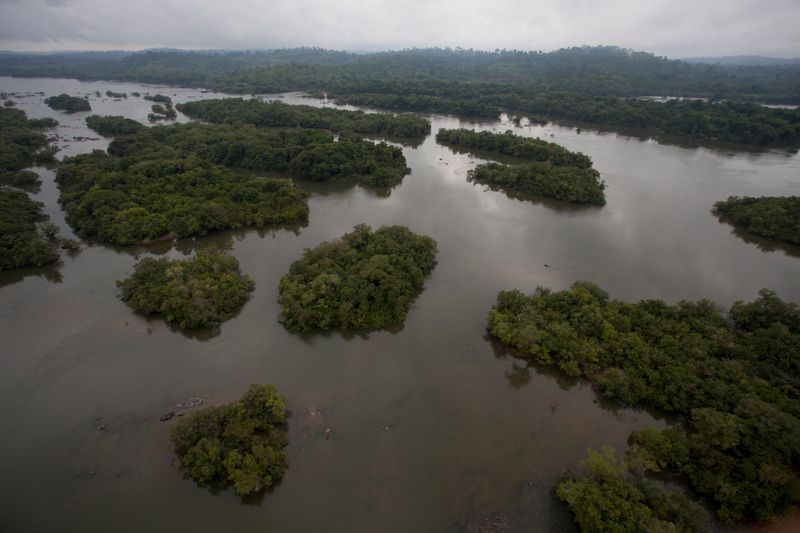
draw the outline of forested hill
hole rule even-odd
[[[198,86],[245,92],[271,90],[324,90],[341,93],[364,92],[407,94],[420,93],[419,86],[447,84],[451,96],[464,97],[463,91],[495,92],[498,85],[546,91],[573,91],[596,95],[632,96],[651,95],[693,96],[800,104],[800,65],[743,66],[696,64],[613,47],[575,47],[550,52],[499,50],[494,52],[457,49],[419,49],[361,54],[311,48],[234,52],[150,51],[126,55],[89,53],[41,54],[0,53],[0,75],[27,76],[64,76],[85,79],[107,79]],[[391,91],[381,90],[381,84],[393,86]]]

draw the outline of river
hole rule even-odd
[[[738,299],[752,300],[766,286],[785,299],[800,303],[800,248],[774,245],[736,232],[709,212],[714,202],[731,196],[800,194],[800,156],[781,151],[747,152],[722,148],[690,148],[556,124],[516,126],[508,119],[478,122],[431,114],[433,132],[420,146],[403,148],[412,172],[389,195],[358,187],[300,185],[309,191],[310,222],[305,227],[220,232],[199,240],[124,249],[89,244],[58,266],[0,273],[0,436],[0,529],[4,531],[481,531],[496,525],[512,531],[571,531],[571,519],[550,494],[563,469],[574,468],[590,449],[609,444],[623,450],[630,431],[666,422],[655,414],[600,404],[589,386],[525,366],[495,349],[485,336],[485,318],[499,290],[517,288],[530,293],[539,285],[559,290],[578,280],[593,281],[619,299],[711,299],[726,307]],[[278,323],[277,282],[303,250],[339,236],[358,224],[403,224],[438,240],[438,264],[401,330],[359,336],[290,334]],[[289,469],[277,489],[244,503],[231,491],[211,492],[182,477],[173,465],[168,436],[173,421],[161,422],[159,417],[194,396],[212,404],[236,399],[253,383],[274,383],[290,402]],[[128,276],[136,260],[150,253],[181,257],[202,242],[226,243],[257,285],[250,302],[214,336],[180,334],[159,321],[140,318],[118,299],[114,281]],[[607,206],[577,208],[555,202],[514,199],[466,181],[466,172],[481,160],[436,144],[433,135],[441,127],[464,127],[540,136],[591,156],[607,185]],[[219,95],[192,90],[122,83],[0,78],[0,92],[89,94],[94,113],[122,115],[145,122],[151,103],[129,95],[133,91],[168,94],[176,103]],[[31,118],[55,117],[60,157],[105,148],[108,142],[84,126],[85,112],[69,115],[49,109],[38,94],[15,99]],[[38,168],[44,184],[37,196],[65,236],[72,235],[59,208],[53,170]],[[285,102],[322,105],[321,101],[282,94]],[[105,96],[107,89],[129,94],[119,102]]]

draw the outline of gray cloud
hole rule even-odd
[[[800,31],[796,30],[800,14],[800,3],[796,0],[603,0],[499,0],[485,1],[445,0],[287,0],[283,1],[231,0],[141,0],[120,2],[105,0],[0,0],[0,48],[22,50],[90,49],[136,49],[159,46],[189,48],[265,48],[301,45],[353,50],[370,50],[419,46],[445,46],[486,49],[507,48],[546,50],[575,45],[613,44],[675,57],[706,55],[756,54],[789,57],[800,56]]]

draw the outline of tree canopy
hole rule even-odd
[[[108,116],[92,115],[86,118],[86,122],[87,126],[102,135],[110,136],[119,135],[126,135],[135,133],[145,127],[142,124],[132,119],[121,116]]]
[[[57,261],[59,257],[54,233],[51,239],[39,224],[48,218],[41,213],[42,203],[32,200],[25,192],[4,187],[0,187],[0,271],[29,266],[41,266]]]
[[[415,234],[403,226],[382,227],[374,231],[369,226],[361,224],[338,240],[323,243],[305,252],[302,258],[292,263],[288,274],[281,279],[279,289],[279,302],[282,306],[284,327],[292,331],[332,330],[370,331],[403,324],[410,305],[422,289],[425,281],[435,266],[436,243],[431,237]]]
[[[254,288],[254,280],[240,272],[238,261],[228,253],[213,249],[201,249],[192,259],[180,260],[145,257],[135,265],[133,275],[116,283],[121,290],[121,298],[137,312],[146,315],[160,315],[168,323],[180,329],[214,328],[235,314],[248,299]]]
[[[46,104],[53,109],[57,110],[61,110],[69,112],[90,111],[91,107],[88,99],[80,97],[71,96],[65,93],[63,93],[57,96],[52,96],[44,100]]]
[[[757,235],[793,244],[800,245],[800,196],[778,197],[733,197],[715,203],[713,210],[720,218]]]
[[[28,119],[24,111],[0,106],[0,185],[24,186],[37,184],[38,180],[31,172],[23,169],[39,162],[48,162],[53,160],[55,149],[48,144],[47,136],[39,130],[55,126],[57,122],[51,119]]]
[[[480,164],[468,172],[468,180],[487,185],[491,188],[502,190],[508,193],[520,193],[548,197],[571,203],[580,203],[602,205],[606,203],[604,192],[605,184],[599,177],[599,173],[595,169],[566,166],[557,166],[547,162],[514,165],[506,165],[495,163]]]
[[[171,432],[171,440],[181,469],[200,485],[232,485],[236,493],[241,496],[260,493],[272,487],[280,481],[288,465],[287,456],[283,450],[288,442],[285,429],[287,416],[286,401],[273,385],[253,384],[240,400],[223,406],[206,408],[189,414],[180,419]]]
[[[686,479],[697,493],[708,498],[724,522],[769,521],[800,501],[800,358],[800,307],[781,301],[772,291],[762,290],[755,302],[735,302],[726,317],[713,303],[703,300],[669,305],[657,299],[632,303],[610,300],[607,293],[592,283],[577,282],[567,291],[554,292],[540,287],[531,297],[516,291],[501,291],[488,318],[489,334],[536,364],[557,366],[562,372],[591,380],[599,394],[631,406],[647,406],[682,415],[686,423],[659,432],[653,429],[633,434],[630,441],[636,445],[640,460]]]

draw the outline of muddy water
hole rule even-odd
[[[607,444],[622,448],[631,430],[665,423],[648,413],[599,405],[589,387],[520,365],[485,340],[485,317],[499,289],[533,290],[538,284],[562,290],[576,280],[592,280],[617,298],[712,299],[726,306],[738,299],[751,299],[765,286],[787,299],[800,302],[800,251],[736,234],[709,212],[713,202],[731,195],[786,195],[800,192],[800,157],[782,152],[750,153],[713,149],[690,149],[554,125],[516,127],[506,120],[478,123],[432,115],[433,129],[462,126],[540,136],[591,155],[608,186],[606,207],[575,208],[552,202],[519,200],[469,184],[464,176],[480,160],[435,144],[432,134],[419,147],[403,149],[413,172],[387,195],[363,188],[301,185],[310,192],[310,221],[306,227],[222,232],[201,240],[227,243],[257,286],[250,302],[214,336],[187,336],[133,314],[116,296],[114,281],[127,276],[138,257],[151,253],[181,256],[192,251],[197,241],[130,250],[89,244],[58,267],[0,273],[0,436],[0,529],[4,531],[463,531],[499,522],[514,531],[568,530],[570,522],[549,492],[563,469],[572,467],[592,448]],[[401,331],[346,337],[339,334],[302,336],[287,333],[278,322],[277,281],[304,249],[338,236],[360,223],[406,225],[439,241],[438,265]],[[229,491],[211,492],[182,477],[171,464],[168,432],[171,425],[158,417],[196,395],[211,403],[235,399],[253,382],[274,382],[291,404],[289,470],[276,491],[244,503]],[[129,96],[132,91],[169,94],[176,103],[215,95],[192,90],[126,84],[0,78],[0,91],[89,94],[94,112],[145,120],[151,102]],[[84,152],[108,143],[84,127],[85,113],[68,115],[48,109],[34,94],[16,101],[32,117],[55,116],[62,155]],[[68,236],[50,169],[39,168],[44,184],[37,197]],[[125,101],[93,96],[108,89],[130,93]],[[318,103],[287,94],[287,103]]]

